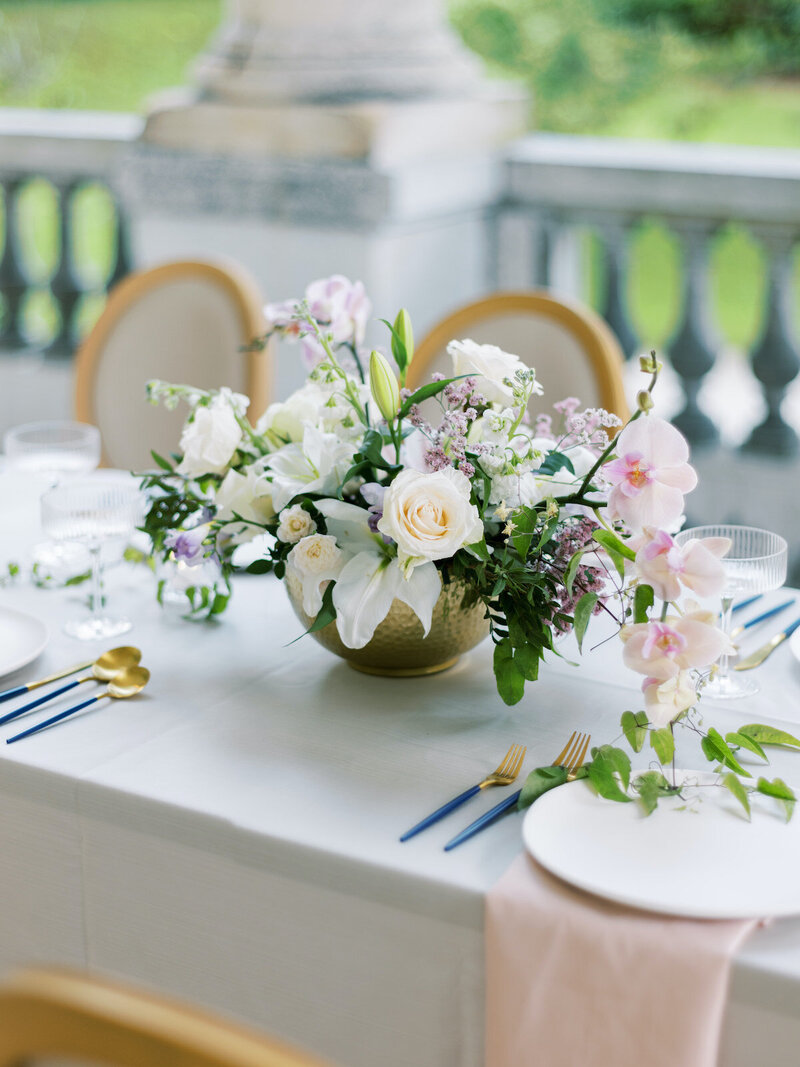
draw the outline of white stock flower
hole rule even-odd
[[[489,504],[498,504],[503,502],[513,510],[522,506],[531,507],[540,502],[546,494],[542,487],[545,483],[546,479],[537,479],[532,472],[521,472],[494,476],[491,481]]]
[[[383,514],[378,523],[378,530],[392,538],[397,543],[400,562],[408,575],[418,564],[451,557],[462,547],[481,541],[484,536],[483,524],[477,508],[470,501],[470,482],[464,474],[449,467],[436,472],[423,473],[412,470],[403,470],[387,489],[383,502]]]
[[[529,369],[518,356],[508,353],[494,345],[477,343],[469,339],[451,341],[446,348],[452,358],[454,375],[470,375],[480,379],[476,384],[478,391],[483,394],[490,403],[497,403],[506,408],[513,404],[513,387],[505,383],[507,379],[513,380],[517,371]],[[541,387],[538,387],[537,392],[541,393]]]
[[[295,544],[303,538],[316,532],[317,526],[314,520],[299,503],[290,508],[286,508],[280,513],[277,534],[278,539],[286,543]]]
[[[305,613],[312,618],[321,610],[323,596],[322,583],[337,579],[347,558],[337,545],[335,537],[316,533],[301,539],[287,556],[287,570],[292,572],[300,582],[302,589],[302,605]]]
[[[215,496],[216,518],[220,520],[230,522],[237,516],[244,520],[243,525],[237,528],[235,524],[225,528],[224,535],[227,540],[233,539],[237,544],[249,540],[263,532],[262,525],[274,519],[276,512],[273,506],[270,485],[262,473],[251,467],[240,473],[234,470],[230,470],[219,487]],[[255,523],[261,525],[249,525]]]
[[[184,427],[180,442],[183,458],[177,469],[179,473],[192,478],[210,474],[223,474],[241,441],[242,431],[236,416],[236,412],[242,413],[242,401],[246,409],[247,399],[226,389],[221,391],[208,405],[197,406]]]
[[[302,444],[295,443],[285,446],[269,456],[265,462],[271,473],[272,492],[275,509],[279,512],[285,508],[293,497],[302,492],[311,492],[329,496],[336,494],[351,464],[355,449],[351,443],[341,441],[336,435],[324,433],[314,427],[307,427],[304,434]]]
[[[343,391],[341,378],[330,381],[311,380],[288,397],[286,401],[272,404],[257,422],[256,431],[261,435],[270,431],[289,443],[302,442],[307,427],[311,426],[344,439],[358,439],[363,431],[358,415]],[[369,387],[359,382],[353,382],[362,405],[366,405],[370,398]]]

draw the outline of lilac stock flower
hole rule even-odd
[[[209,524],[202,524],[187,530],[177,530],[169,532],[165,539],[165,546],[174,553],[176,561],[183,562],[190,566],[198,566],[205,560],[206,552],[203,542],[209,530]]]
[[[327,326],[332,334],[335,344],[352,343],[358,347],[363,341],[371,306],[361,282],[352,282],[341,274],[309,283],[305,295],[312,315],[321,326]]]

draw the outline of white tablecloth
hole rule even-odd
[[[500,796],[489,793],[405,846],[396,839],[405,828],[492,768],[513,741],[528,743],[527,770],[552,758],[573,729],[590,730],[597,741],[613,739],[636,682],[619,665],[619,645],[609,644],[589,655],[579,670],[555,660],[515,708],[505,708],[495,693],[488,642],[442,676],[394,681],[357,674],[308,639],[289,644],[301,632],[277,581],[242,576],[228,613],[220,621],[195,625],[164,614],[154,602],[152,578],[144,568],[117,568],[109,582],[115,600],[136,622],[126,641],[141,646],[153,680],[141,699],[97,706],[72,721],[0,751],[0,970],[39,961],[85,966],[116,974],[239,1016],[349,1067],[478,1067],[483,1061],[483,897],[520,849],[520,816],[511,817],[449,855],[442,843]],[[725,1037],[724,1067],[796,1065],[800,1046],[800,921],[783,921],[757,933],[736,963]],[[0,604],[38,615],[51,627],[51,643],[37,662],[0,686],[36,677],[83,657],[83,646],[60,633],[61,622],[78,608],[84,590],[40,590],[21,584],[0,591]],[[765,691],[745,707],[714,706],[715,720],[724,725],[772,718],[799,722],[800,666],[784,647],[759,674]],[[0,561],[21,557],[36,535],[36,487],[8,474],[0,478]],[[800,785],[800,763],[789,755],[775,757],[775,772]]]

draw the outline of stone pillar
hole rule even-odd
[[[261,282],[265,299],[276,300],[300,294],[307,280],[337,272],[362,280],[372,298],[376,317],[391,317],[400,304],[409,307],[419,334],[457,304],[484,294],[490,286],[491,237],[488,226],[499,194],[501,146],[523,129],[528,102],[520,89],[484,80],[478,60],[462,46],[446,22],[442,0],[229,0],[226,23],[196,66],[192,85],[153,100],[142,137],[126,160],[121,178],[138,265],[188,256],[229,255],[250,269]],[[277,376],[280,395],[299,383],[296,361],[281,360]]]

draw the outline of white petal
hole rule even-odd
[[[342,570],[333,591],[333,601],[337,614],[337,626],[341,639],[346,646],[352,648],[363,648],[372,637],[377,627],[387,615],[403,578],[395,560],[388,563],[379,552],[364,551],[350,559]]]
[[[441,576],[433,563],[424,563],[411,571],[407,578],[401,582],[395,594],[396,598],[408,605],[415,613],[422,624],[425,636],[429,633],[432,614],[441,592]],[[400,570],[397,560],[390,565]]]
[[[379,550],[378,543],[381,539],[368,528],[368,511],[355,505],[333,499],[322,499],[315,502],[316,508],[325,516],[328,532],[336,538],[337,542],[342,549],[354,553],[368,551],[375,553]]]

